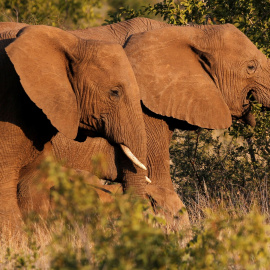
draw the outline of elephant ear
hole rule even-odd
[[[141,99],[144,105],[153,112],[157,114],[177,119],[186,121],[191,124],[204,128],[217,129],[228,128],[231,124],[231,115],[228,106],[224,101],[221,93],[217,87],[211,74],[212,55],[208,52],[204,52],[204,46],[198,46],[203,39],[204,31],[200,29],[192,27],[167,27],[165,28],[133,35],[125,46],[125,50],[132,65],[140,89]]]
[[[79,123],[79,115],[77,101],[74,91],[69,79],[70,73],[70,63],[74,57],[74,48],[76,48],[78,42],[78,38],[62,30],[53,27],[43,26],[29,26],[20,31],[15,41],[5,48],[9,58],[13,64],[18,75],[23,88],[32,101],[42,110],[55,128],[69,138],[74,139],[77,134]]]

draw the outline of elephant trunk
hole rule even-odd
[[[242,120],[245,122],[243,123],[245,123],[251,126],[251,127],[255,127],[256,125],[256,119],[253,113],[251,111],[249,112],[243,116]]]
[[[115,113],[117,115],[112,115],[112,119],[108,120],[107,124],[105,124],[105,135],[110,141],[119,145],[122,151],[129,160],[133,163],[134,167],[146,171],[146,133],[142,114],[142,110],[139,102],[137,103],[129,103],[128,106],[122,107],[120,111]]]
[[[132,163],[141,169],[145,171],[147,171],[147,170],[146,166],[141,163],[131,151],[129,148],[124,145],[121,144],[120,146],[122,150],[126,156]],[[151,183],[151,181],[146,175],[144,178],[147,183]]]
[[[135,103],[129,103],[125,109],[126,111],[120,115],[118,115],[120,119],[119,126],[114,121],[114,125],[113,129],[117,127],[117,131],[112,132],[115,137],[112,139],[117,143],[118,143],[121,149],[122,154],[120,157],[120,161],[121,165],[120,169],[119,174],[120,179],[123,179],[124,185],[124,190],[130,189],[136,194],[140,196],[145,196],[145,188],[147,184],[147,170],[146,165],[147,141],[145,127],[140,102]]]

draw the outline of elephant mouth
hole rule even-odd
[[[242,95],[244,96],[244,98],[242,108],[241,116],[238,116],[241,118],[246,115],[249,114],[252,108],[252,104],[256,102],[258,102],[256,95],[256,91],[257,91],[256,87],[252,86],[248,86],[242,91],[247,94]]]
[[[257,103],[259,102],[257,94],[257,91],[259,91],[259,87],[255,85],[250,85],[244,89],[243,92],[247,94],[242,96],[244,96],[244,99],[242,107],[241,114],[232,116],[233,120],[236,120],[242,123],[244,123],[254,127],[256,126],[256,120],[255,116],[252,112],[252,104]]]
[[[258,103],[264,106],[264,100],[266,100],[269,98],[267,94],[269,92],[269,88],[266,87],[263,83],[255,82],[254,83],[246,87],[243,91],[245,93],[247,93],[244,100],[250,104],[250,107],[252,103]]]
[[[84,131],[86,136],[95,137],[103,137],[100,131],[101,129],[104,133],[105,127],[105,123],[104,119],[98,119],[101,121],[96,121],[98,124],[97,126],[84,123],[81,123],[81,127]],[[147,171],[147,169],[145,165],[133,154],[129,147],[125,146],[124,144],[115,142],[112,138],[112,142],[119,144],[122,150],[129,160],[136,166],[143,170]],[[146,182],[151,183],[151,180],[147,177],[145,178]],[[97,120],[97,116],[96,119]]]
[[[137,158],[131,151],[128,147],[122,144],[120,144],[120,146],[125,155],[130,159],[133,164],[146,171],[147,169],[145,165],[140,162]],[[145,177],[145,181],[148,183],[152,183],[150,179],[146,176]]]

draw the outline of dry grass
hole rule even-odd
[[[56,181],[54,193],[55,209],[54,214],[47,220],[33,221],[28,223],[23,237],[14,237],[5,242],[1,241],[0,258],[0,269],[117,269],[246,269],[261,269],[270,262],[269,248],[270,242],[270,234],[267,185],[262,185],[260,190],[250,191],[249,195],[231,191],[218,199],[211,198],[205,185],[204,195],[197,191],[195,198],[185,198],[187,208],[192,225],[187,231],[172,232],[163,225],[158,225],[157,218],[149,213],[148,206],[129,195],[117,195],[113,203],[102,203],[81,177],[69,182],[71,171],[65,170],[50,160],[44,164],[49,180]],[[193,240],[189,238],[192,230]]]
[[[11,269],[20,268],[27,269],[32,267],[39,269],[51,269],[51,264],[55,259],[54,254],[59,253],[66,254],[66,257],[70,255],[65,243],[69,243],[70,247],[78,252],[83,249],[87,251],[88,261],[93,261],[91,254],[94,243],[89,240],[88,229],[84,230],[87,225],[83,226],[77,225],[71,234],[67,234],[67,225],[64,219],[49,225],[44,221],[41,226],[35,223],[31,230],[31,232],[27,229],[24,238],[20,241],[15,237],[6,242],[1,242],[0,257],[0,269]],[[187,207],[192,225],[201,229],[207,227],[204,220],[212,216],[217,216],[232,219],[236,219],[245,216],[251,211],[261,215],[262,210],[257,204],[255,199],[248,203],[241,194],[237,194],[230,200],[225,200],[215,201],[208,197],[198,193],[196,202],[192,199]],[[188,241],[183,237],[179,243],[179,247],[183,247]],[[221,233],[218,237],[221,242],[227,234]],[[232,228],[229,229],[229,234],[234,234]],[[77,253],[77,259],[84,256]],[[227,269],[237,269],[232,266]],[[269,213],[262,211],[269,216]],[[245,222],[245,218],[243,220],[239,222]],[[245,269],[240,267],[239,269]],[[61,235],[63,236],[61,240]]]

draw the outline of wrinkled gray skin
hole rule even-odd
[[[148,176],[152,182],[146,186],[146,194],[165,211],[168,221],[172,223],[172,218],[183,205],[174,190],[170,176],[169,157],[169,145],[174,128],[186,130],[195,129],[199,127],[213,129],[230,127],[232,117],[242,120],[254,126],[255,121],[250,111],[250,104],[247,98],[250,94],[265,107],[269,107],[269,65],[265,56],[238,30],[232,26],[178,27],[170,27],[163,23],[141,18],[128,21],[108,26],[99,27],[76,31],[75,34],[86,39],[91,38],[114,41],[124,46],[129,59],[133,67],[140,90],[147,138],[147,160]],[[119,172],[124,162],[130,162],[123,157],[117,146],[112,145],[102,138],[88,138],[84,143],[74,142],[69,140],[59,134],[52,141],[54,155],[58,158],[67,160],[67,165],[82,170],[91,170],[90,157],[101,151],[106,155],[108,162],[108,168],[102,178],[119,181],[125,186],[125,182]],[[36,209],[42,206],[36,200],[32,204],[24,200],[32,208]],[[138,177],[135,173],[131,172],[125,179]],[[188,217],[180,217],[180,221],[188,222]],[[25,184],[25,191],[31,185]]]
[[[85,40],[57,28],[45,26],[28,26],[19,31],[16,39],[14,34],[22,26],[12,23],[3,23],[0,27],[1,32],[0,37],[0,93],[1,97],[0,128],[1,132],[0,139],[0,236],[5,236],[7,232],[20,230],[21,218],[30,203],[39,204],[39,211],[47,211],[48,202],[45,193],[37,191],[34,195],[36,166],[46,155],[52,152],[51,140],[58,132],[70,140],[77,138],[98,135],[102,136],[115,145],[123,145],[129,148],[142,164],[136,165],[131,162],[128,167],[122,166],[122,173],[124,178],[129,169],[141,176],[133,180],[142,182],[142,184],[126,181],[128,186],[133,187],[141,197],[145,192],[145,170],[142,165],[146,163],[146,133],[140,104],[139,91],[132,68],[122,47],[118,44],[109,42],[92,40]]]
[[[232,118],[240,119],[251,125],[255,125],[255,121],[250,111],[250,104],[247,98],[251,93],[258,102],[269,108],[270,96],[270,89],[269,64],[265,56],[251,43],[249,39],[233,26],[177,27],[170,27],[164,23],[142,18],[138,18],[125,22],[107,26],[75,31],[76,35],[87,39],[93,37],[102,40],[113,40],[124,46],[135,73],[141,94],[142,104],[147,135],[147,160],[148,176],[152,182],[146,186],[147,194],[163,210],[154,209],[164,213],[169,223],[174,224],[173,216],[184,206],[174,190],[170,175],[169,143],[174,129],[191,130],[199,127],[213,129],[228,128],[231,124]],[[117,147],[113,149],[103,138],[89,139],[82,144],[69,142],[63,137],[57,136],[52,142],[55,156],[67,159],[71,167],[89,171],[91,165],[86,157],[92,156],[99,151],[107,155],[109,168],[102,178],[121,181],[121,175],[117,172],[121,165]],[[186,215],[178,217],[181,224],[188,223],[188,218]],[[69,148],[69,152],[63,150]]]

